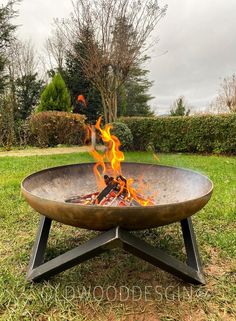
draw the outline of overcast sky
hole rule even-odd
[[[151,59],[147,67],[151,70],[149,77],[154,83],[151,94],[155,97],[151,103],[152,107],[156,109],[159,114],[167,113],[174,100],[180,95],[184,95],[191,106],[198,110],[203,110],[215,96],[222,78],[231,75],[236,72],[236,0],[163,0],[160,2],[168,4],[167,14],[159,23],[156,33],[160,39],[157,45],[150,51]],[[18,32],[21,38],[26,39],[30,38],[39,50],[43,48],[43,43],[49,35],[53,18],[60,18],[68,16],[72,8],[71,0],[23,0],[19,7],[19,15],[17,22],[20,26]],[[0,0],[0,4],[5,4],[6,0]]]

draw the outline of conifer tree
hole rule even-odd
[[[173,107],[170,111],[170,115],[173,116],[189,116],[190,113],[190,109],[187,109],[187,108],[184,96],[180,96],[174,103]]]
[[[70,111],[71,105],[70,95],[63,79],[60,74],[61,73],[56,73],[58,74],[55,74],[51,81],[46,87],[42,93],[40,99],[40,103],[37,109],[37,112],[46,111]]]
[[[17,1],[15,0],[9,0],[5,6],[1,4],[0,7],[0,95],[3,91],[4,87],[6,84],[7,74],[6,76],[5,69],[7,61],[7,49],[10,45],[14,37],[14,33],[16,28],[16,26],[11,23],[11,19],[15,17],[16,13],[15,9],[14,11],[14,6]]]

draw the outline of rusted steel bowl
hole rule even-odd
[[[142,177],[157,194],[155,197],[156,206],[135,207],[107,207],[96,205],[81,205],[70,203],[65,203],[64,200],[74,195],[82,195],[91,193],[97,190],[95,178],[93,172],[93,167],[94,163],[87,163],[63,166],[46,169],[35,173],[24,179],[21,186],[23,194],[30,206],[38,212],[54,220],[69,225],[94,230],[107,230],[113,227],[119,226],[128,230],[134,230],[150,228],[168,224],[182,220],[194,214],[204,207],[211,197],[213,186],[212,182],[205,176],[190,170],[174,167],[141,163],[127,163],[122,163],[122,172],[125,177]]]

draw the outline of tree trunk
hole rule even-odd
[[[114,122],[117,120],[117,94],[113,92],[111,95],[107,95],[103,93],[101,93],[102,101],[103,106],[105,123],[109,123]]]
[[[117,94],[118,93],[114,92],[113,101],[114,115],[114,122],[117,121]]]
[[[104,93],[100,91],[101,95],[103,108],[104,114],[105,123],[108,123],[108,114],[106,102]]]

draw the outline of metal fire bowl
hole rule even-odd
[[[23,180],[21,188],[23,194],[30,206],[38,212],[54,220],[69,225],[94,230],[107,230],[113,227],[119,226],[128,230],[134,230],[150,228],[168,224],[182,220],[194,214],[204,207],[211,197],[213,186],[212,182],[205,176],[190,170],[174,167],[141,163],[122,163],[122,172],[125,177],[142,177],[152,190],[157,192],[155,199],[156,206],[136,207],[107,207],[96,205],[88,206],[69,203],[65,203],[64,200],[74,195],[82,195],[96,192],[96,183],[93,171],[93,167],[94,163],[85,163],[56,167],[47,169],[34,173]]]

